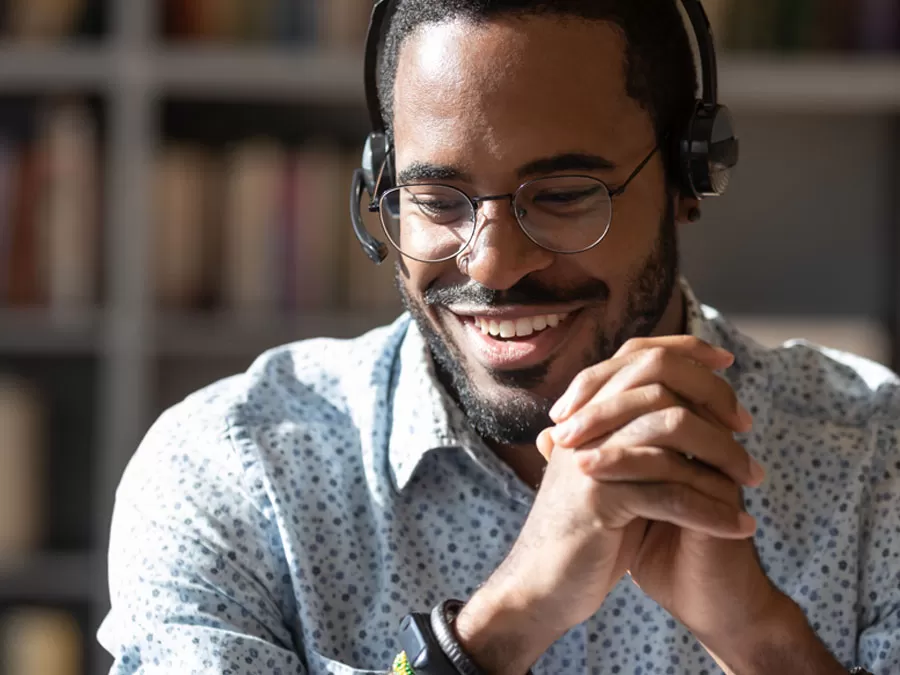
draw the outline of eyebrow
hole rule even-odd
[[[618,166],[608,159],[598,155],[583,153],[566,153],[538,159],[521,166],[516,173],[521,180],[537,176],[567,171],[612,171]],[[398,173],[398,184],[406,184],[429,180],[436,180],[470,182],[472,177],[466,172],[453,166],[432,164],[425,162],[413,162]]]

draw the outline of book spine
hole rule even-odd
[[[6,23],[9,34],[15,39],[26,41],[57,41],[71,34],[77,27],[86,7],[85,0],[44,0],[39,2],[35,0],[8,0]]]
[[[14,202],[15,190],[18,180],[16,175],[18,164],[17,150],[12,141],[5,138],[0,138],[0,305],[6,305],[10,300],[9,295],[12,259],[12,210]]]
[[[298,279],[301,274],[301,266],[306,261],[298,255],[299,226],[298,217],[298,157],[292,153],[285,162],[280,201],[279,223],[280,239],[276,252],[279,256],[279,270],[278,289],[281,297],[280,308],[288,312],[298,309]]]
[[[207,161],[203,149],[186,146],[173,145],[164,149],[157,165],[156,200],[158,207],[156,228],[156,298],[161,307],[183,308],[196,306],[202,297],[204,288],[204,248],[206,244],[204,229],[205,183]]]
[[[275,276],[272,271],[272,252],[273,228],[277,222],[279,205],[279,188],[283,179],[284,151],[275,143],[265,140],[245,142],[233,152],[228,162],[227,189],[227,203],[224,234],[223,295],[226,306],[240,315],[255,316],[272,313],[276,308]]]
[[[37,306],[43,301],[39,276],[44,266],[40,258],[40,235],[38,231],[39,197],[40,183],[42,179],[43,161],[38,148],[29,145],[22,153],[15,194],[11,224],[11,255],[9,290],[9,303],[14,306]]]
[[[860,32],[859,47],[865,51],[889,51],[900,47],[900,1],[894,0],[860,0]]]
[[[38,391],[28,382],[17,377],[3,376],[0,380],[0,557],[19,557],[28,555],[39,548],[42,537],[42,500],[43,445],[41,435],[41,403]]]
[[[89,307],[95,301],[99,243],[98,166],[95,125],[89,111],[82,103],[62,104],[48,111],[43,141],[47,160],[47,178],[41,200],[47,246],[48,301],[51,309],[65,311]]]
[[[76,619],[69,613],[61,610],[33,607],[19,607],[4,615],[0,632],[0,646],[4,655],[3,661],[5,675],[80,675],[84,672],[83,635]]]

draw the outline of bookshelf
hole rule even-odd
[[[257,354],[270,347],[313,336],[350,337],[394,318],[394,309],[303,311],[289,318],[267,315],[237,319],[229,313],[158,309],[152,288],[153,160],[167,136],[166,111],[170,106],[259,107],[266,120],[276,108],[327,110],[332,120],[301,119],[340,137],[341,144],[360,143],[366,134],[361,77],[361,50],[251,45],[233,47],[165,42],[158,37],[159,18],[154,2],[109,2],[105,38],[55,46],[0,43],[0,98],[74,93],[100,97],[103,109],[104,220],[102,305],[69,313],[0,308],[0,359],[27,362],[90,362],[95,383],[91,391],[90,534],[86,545],[42,552],[22,563],[0,565],[0,607],[18,599],[85,608],[88,675],[106,673],[111,662],[92,637],[108,607],[105,554],[114,491],[125,465],[157,412],[192,388],[245,366]],[[866,293],[878,283],[882,298],[858,317],[841,304],[815,303],[814,316],[785,320],[795,307],[782,303],[776,317],[759,315],[776,296],[772,288],[764,289],[755,305],[727,289],[707,270],[717,251],[704,251],[700,242],[714,226],[729,222],[766,179],[752,152],[745,178],[751,184],[727,206],[713,205],[707,214],[712,224],[688,239],[687,271],[697,270],[701,298],[708,289],[720,293],[714,301],[767,341],[804,329],[842,346],[854,344],[888,360],[898,354],[900,280],[896,278],[900,248],[890,233],[900,229],[900,206],[890,196],[898,193],[898,167],[883,159],[900,153],[900,55],[770,55],[741,53],[725,56],[720,77],[724,99],[748,125],[759,155],[780,150],[782,138],[766,140],[769,129],[803,128],[809,119],[826,138],[843,134],[844,124],[870,124],[882,131],[867,137],[850,167],[875,165],[875,174],[841,189],[860,192],[876,206],[864,211],[873,224],[864,235],[878,240],[857,256],[884,255],[877,278],[857,292]],[[827,221],[834,205],[826,196],[816,212]],[[805,199],[821,188],[807,183],[795,188]],[[715,245],[730,243],[729,235],[722,235]],[[824,160],[846,157],[837,151]]]

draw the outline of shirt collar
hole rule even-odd
[[[390,467],[397,490],[402,491],[410,480],[417,466],[429,451],[462,445],[470,440],[463,414],[438,382],[425,338],[419,330],[414,320],[410,320],[407,332],[400,347],[394,367],[393,379],[395,383],[392,400],[392,422],[388,452]]]
[[[393,374],[392,418],[388,454],[393,481],[398,491],[402,491],[410,481],[417,467],[429,452],[451,448],[462,448],[486,470],[504,475],[510,489],[515,491],[515,474],[495,456],[471,427],[463,413],[437,380],[427,343],[414,320],[410,320],[395,362]],[[679,283],[684,298],[687,333],[713,344],[718,344],[717,336],[704,312],[714,311],[700,305],[687,280],[680,278]]]

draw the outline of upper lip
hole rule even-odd
[[[447,310],[461,317],[480,317],[501,320],[515,320],[521,318],[543,316],[557,314],[570,314],[582,308],[570,305],[563,307],[547,307],[519,306],[476,308],[456,306],[448,306]]]

